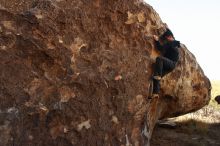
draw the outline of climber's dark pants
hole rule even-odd
[[[157,57],[156,60],[154,72],[154,76],[158,76],[162,77],[169,73],[170,72],[175,68],[176,64],[176,62],[169,59],[165,57],[159,56],[161,57]],[[160,90],[160,81],[155,79],[153,79],[153,92],[154,94],[158,94]]]

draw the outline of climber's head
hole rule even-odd
[[[171,41],[175,40],[175,39],[172,32],[168,29],[167,29],[165,33],[161,36],[162,38],[168,40],[169,41]]]
[[[173,36],[171,35],[165,37],[166,39],[166,40],[170,41],[174,41],[175,40]]]

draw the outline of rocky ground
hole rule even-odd
[[[209,127],[208,131],[204,132],[202,132],[198,129],[195,128],[191,129],[191,126],[184,124],[191,124],[191,121],[188,121],[188,123],[179,123],[177,128],[173,129],[161,128],[163,127],[156,126],[154,133],[153,132],[152,146],[220,146],[220,124],[214,124],[208,125]]]
[[[180,118],[169,119],[172,121],[176,121],[177,126],[173,127],[165,127],[158,124],[156,126],[153,135],[152,142],[151,146],[220,146],[220,111],[216,110],[211,112],[210,114],[211,109],[208,109],[208,114],[201,116],[202,111],[207,111],[207,107],[195,113],[184,116]]]

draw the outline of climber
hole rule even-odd
[[[179,52],[178,48],[180,47],[180,42],[175,40],[175,39],[172,32],[167,28],[165,32],[165,33],[161,34],[163,35],[159,37],[155,35],[153,36],[155,41],[156,47],[156,49],[160,51],[162,55],[156,58],[156,60],[153,77],[153,93],[151,97],[148,98],[152,98],[159,97],[160,87],[160,82],[161,78],[173,70],[176,66],[177,62],[179,59]]]
[[[215,97],[215,101],[219,104],[220,104],[220,95],[219,95]]]

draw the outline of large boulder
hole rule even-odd
[[[180,50],[181,57],[175,70],[163,78],[161,82],[161,91],[160,98],[150,100],[146,98],[151,92],[151,79],[155,58],[159,55],[156,51],[152,35],[161,35],[165,29],[165,25],[151,6],[138,0],[96,0],[92,1],[86,0],[53,0],[49,1],[43,0],[23,2],[20,0],[0,2],[0,112],[0,145],[7,146],[17,145],[44,146],[67,146],[80,145],[84,146],[123,145],[149,145],[150,138],[155,124],[158,119],[177,116],[200,109],[209,102],[211,86],[209,81],[198,64],[194,56],[182,44]]]

